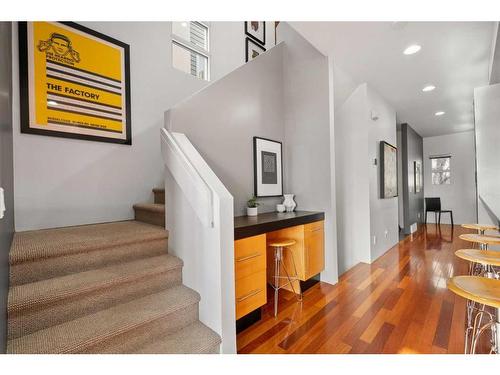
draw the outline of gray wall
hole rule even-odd
[[[335,207],[335,176],[334,169],[335,161],[333,125],[333,100],[333,77],[328,58],[316,49],[287,23],[280,23],[277,32],[279,42],[283,41],[285,45],[283,52],[284,118],[285,144],[285,158],[287,169],[285,169],[286,193],[294,193],[299,209],[325,211],[325,270],[321,275],[321,280],[334,284],[338,281],[337,264],[337,245]]]
[[[171,109],[170,115],[172,130],[186,135],[215,173],[234,197],[234,215],[239,216],[246,214],[246,202],[253,194],[253,137],[257,136],[283,142],[284,138],[283,107],[283,80],[282,69],[283,45],[279,45],[247,64],[235,70],[221,80],[217,81],[187,100]],[[283,200],[278,198],[260,198],[259,212],[275,211],[275,204]],[[284,159],[283,167],[286,175],[287,167]],[[284,191],[288,188],[284,182]]]
[[[423,139],[409,124],[402,124],[401,128],[402,146],[400,152],[402,153],[403,201],[404,223],[404,233],[409,234],[411,225],[415,223],[422,223],[424,220],[424,188],[419,193],[415,193],[414,178],[414,161],[420,161],[423,170]],[[425,180],[422,182],[425,184]]]
[[[12,94],[11,90],[12,82],[12,78],[11,67],[12,63],[11,28],[10,22],[0,22],[0,187],[3,187],[5,191],[5,198],[6,210],[4,218],[0,220],[0,353],[5,353],[6,335],[6,326],[7,316],[6,311],[8,288],[8,256],[12,237],[14,229],[14,222],[13,173],[13,146],[12,123]]]

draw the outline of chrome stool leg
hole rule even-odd
[[[492,314],[485,310],[485,305],[481,305],[481,307],[477,313],[474,319],[474,325],[472,330],[472,334],[470,340],[470,345],[469,349],[468,354],[475,354],[480,337],[489,329],[491,334],[490,342],[491,346],[490,350],[490,354],[493,353],[500,354],[500,323],[499,319],[500,309],[496,309],[496,314]],[[483,325],[483,318],[485,315],[487,318],[487,322]]]
[[[279,282],[280,276],[280,265],[282,254],[282,249],[281,247],[277,247],[276,249],[275,247],[275,262],[274,283],[274,316],[277,316],[278,306],[278,292],[280,288]]]
[[[274,264],[275,270],[273,280],[274,278],[274,285],[272,285],[274,292],[274,316],[277,316],[278,308],[279,289],[289,285],[291,286],[293,293],[297,295],[298,301],[302,301],[302,294],[300,290],[300,282],[299,285],[299,289],[298,294],[295,290],[293,283],[295,281],[299,281],[294,259],[291,253],[292,262],[294,269],[295,275],[290,275],[283,259],[283,251],[284,247],[275,247],[274,258]],[[282,285],[281,286],[280,279],[287,279],[288,282]],[[282,266],[285,276],[280,276],[280,269]]]

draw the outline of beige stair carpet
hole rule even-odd
[[[182,285],[182,261],[167,253],[168,232],[161,225],[133,220],[129,221],[15,233],[10,255],[10,277],[11,283],[8,302],[8,353],[219,353],[220,336],[198,321],[199,294]],[[164,221],[164,204],[156,203],[153,210],[159,212],[163,209]],[[155,193],[155,200],[161,199],[161,191]]]

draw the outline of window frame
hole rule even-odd
[[[207,59],[207,77],[203,80],[209,82],[211,81],[211,64],[210,41],[210,24],[205,22],[197,21],[185,21],[188,22],[192,22],[196,23],[200,25],[206,29],[206,42],[207,48],[203,49],[190,41],[178,35],[173,32],[173,27],[171,27],[171,56],[173,56],[173,52],[174,44],[180,47],[197,54],[201,55]],[[184,72],[173,65],[173,57],[171,57],[171,63],[173,68],[179,71]],[[185,73],[188,75],[197,79],[202,79],[189,73]]]
[[[438,156],[430,156],[429,158],[431,161],[431,184],[434,185],[438,186],[447,185],[451,185],[452,183],[451,162],[452,156],[450,155],[440,155]],[[449,169],[445,170],[446,169],[439,169],[437,168],[435,169],[432,164],[433,164],[432,161],[438,159],[449,159]],[[434,183],[434,179],[433,176],[435,173],[438,174],[449,173],[449,176],[448,183]]]

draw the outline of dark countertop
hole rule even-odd
[[[324,220],[324,212],[302,211],[296,211],[288,213],[279,213],[277,212],[263,213],[256,216],[239,216],[234,218],[234,239],[236,240],[269,232],[293,226],[305,224],[317,221]]]

